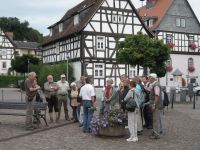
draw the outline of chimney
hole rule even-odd
[[[12,40],[13,40],[13,36],[14,36],[13,32],[5,32],[6,35]]]

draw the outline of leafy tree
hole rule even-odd
[[[31,70],[27,67],[30,67],[32,63],[33,64],[38,65],[39,63],[39,59],[35,57],[34,57],[31,55],[24,55],[22,56],[16,56],[13,60],[12,58],[11,64],[12,70],[15,70],[16,72],[23,73],[27,73],[29,69],[30,72]]]
[[[33,42],[37,42],[41,43],[43,35],[38,31],[30,27],[29,28],[29,23],[28,21],[20,22],[20,20],[18,18],[14,17],[1,17],[0,20],[0,27],[3,31],[8,32],[13,32],[14,34],[13,40],[25,41],[23,40],[25,40]]]
[[[134,66],[138,65],[143,67],[147,67],[149,68],[151,72],[153,72],[157,73],[159,77],[163,77],[165,75],[166,71],[166,66],[165,62],[169,59],[171,51],[170,50],[161,40],[156,40],[151,38],[147,35],[145,35],[140,32],[136,35],[130,35],[126,37],[124,41],[122,41],[119,45],[119,50],[117,53],[117,60],[120,64],[121,63],[129,64]]]

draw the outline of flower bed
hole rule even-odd
[[[125,125],[127,124],[127,120],[126,115],[120,110],[117,109],[113,110],[109,111],[111,112],[106,113],[102,116],[95,116],[92,118],[91,125],[92,132],[98,135],[109,136],[122,136],[127,134],[126,130],[125,129]]]

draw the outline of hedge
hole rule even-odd
[[[18,80],[24,80],[24,77],[20,76],[7,76],[3,75],[3,77],[1,74],[0,79],[0,87],[3,88],[10,87],[11,85],[15,87],[18,87]]]
[[[30,71],[35,71],[37,73],[38,77],[38,83],[42,88],[44,84],[47,80],[47,76],[51,74],[53,77],[55,82],[58,82],[56,81],[60,80],[60,76],[61,74],[65,74],[66,76],[67,72],[67,67],[66,63],[61,63],[57,64],[49,65],[45,64],[41,64],[38,66],[33,66],[35,65],[30,66]],[[68,76],[69,81],[68,82],[70,83],[74,81],[73,70],[70,64],[68,65],[69,69],[68,67],[68,72],[69,78]]]

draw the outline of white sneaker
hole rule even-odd
[[[128,126],[125,126],[125,129],[128,129]]]
[[[136,138],[133,138],[133,142],[137,142],[138,141],[138,137],[134,137]]]
[[[130,142],[134,140],[134,138],[129,138],[125,140],[128,142]]]

